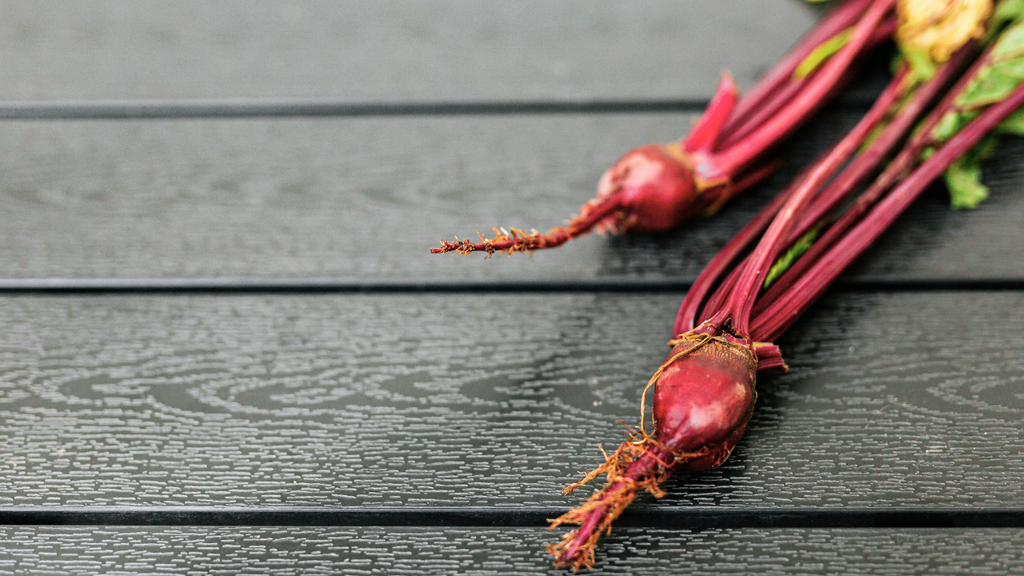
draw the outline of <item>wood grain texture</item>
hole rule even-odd
[[[597,442],[609,446],[623,440],[618,420],[635,421],[641,386],[660,362],[679,296],[664,294],[476,295],[421,296],[6,297],[0,300],[0,432],[4,485],[0,505],[443,506],[568,506],[580,498],[559,496],[559,488],[598,462]],[[1015,507],[1024,505],[1024,428],[1019,325],[1024,324],[1024,295],[1018,292],[847,294],[825,300],[780,343],[793,369],[789,375],[762,378],[755,419],[733,457],[717,472],[673,477],[664,501],[643,500],[636,508],[689,506],[772,507]]]
[[[0,162],[5,177],[0,193],[0,276],[6,278],[340,278],[400,280],[495,280],[692,279],[709,259],[759,206],[793,176],[794,166],[807,161],[855,121],[855,113],[833,110],[786,149],[791,163],[767,185],[708,220],[669,234],[580,239],[558,250],[483,262],[481,256],[430,256],[426,251],[442,238],[465,237],[494,226],[547,229],[572,214],[591,196],[601,172],[626,150],[641,143],[672,140],[685,132],[693,116],[685,114],[644,114],[298,120],[9,123],[0,134],[5,153]],[[858,275],[896,279],[1021,279],[1024,255],[1017,247],[1024,241],[1024,171],[1017,160],[1024,146],[1010,141],[986,168],[994,195],[975,211],[949,211],[942,186],[935,186],[859,268]]]
[[[305,97],[340,97],[364,100],[575,98],[707,98],[724,68],[732,71],[742,85],[749,85],[814,23],[815,12],[795,0],[741,0],[689,2],[654,0],[624,5],[616,2],[520,1],[495,5],[463,0],[455,2],[333,2],[302,0],[287,3],[231,1],[199,6],[185,1],[143,1],[127,4],[105,0],[88,0],[62,11],[22,2],[3,2],[5,18],[0,31],[0,99],[39,99]]]
[[[154,528],[0,527],[0,574],[113,574],[155,572],[165,574],[224,573],[296,574],[325,573],[362,574],[566,574],[553,568],[543,547],[553,536],[542,528],[495,529],[379,528]],[[1018,551],[1024,546],[1024,530],[734,530],[676,531],[621,527],[603,541],[593,575],[653,573],[670,575],[771,574],[830,574],[885,575],[949,574],[1002,575],[1024,571],[1024,561]]]

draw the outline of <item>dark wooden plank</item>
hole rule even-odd
[[[0,506],[111,505],[268,506],[514,506],[563,508],[579,498],[561,496],[558,489],[598,462],[597,442],[612,446],[623,438],[617,420],[635,421],[641,387],[661,360],[679,295],[580,294],[379,296],[7,297],[0,299],[0,437],[0,462],[6,468]],[[1019,327],[1024,324],[1024,292],[856,293],[829,297],[781,343],[793,372],[762,379],[755,419],[732,459],[716,472],[672,478],[666,500],[638,502],[638,510],[680,506],[911,508],[1021,507],[1024,503],[1024,436]]]
[[[546,229],[576,211],[592,194],[601,172],[625,150],[644,142],[673,140],[687,129],[691,114],[644,114],[640,115],[470,117],[389,119],[54,123],[13,123],[0,132],[7,153],[0,160],[5,179],[0,194],[0,276],[7,278],[297,278],[320,277],[372,280],[497,280],[692,279],[711,256],[794,172],[789,166],[763,188],[729,207],[716,217],[671,234],[582,239],[558,250],[512,259],[427,255],[440,238],[464,237],[497,226]],[[937,185],[862,266],[859,275],[900,279],[1021,279],[1024,253],[1014,248],[1024,241],[1021,157],[1024,147],[1012,142],[988,165],[994,196],[977,210],[958,213],[946,209],[943,189]],[[804,162],[851,124],[855,114],[833,112],[797,139],[792,148],[792,166]]]
[[[0,574],[132,573],[157,571],[168,574],[225,573],[295,574],[300,573],[390,574],[566,574],[565,570],[555,570],[543,548],[553,535],[542,528],[493,529],[379,528],[152,528],[0,527]],[[692,575],[749,574],[954,574],[1003,575],[1024,571],[1024,559],[1019,552],[1024,543],[1024,530],[737,530],[673,531],[624,527],[616,530],[600,546],[593,575],[646,573]]]
[[[341,97],[361,100],[575,98],[703,98],[710,95],[723,68],[731,70],[742,85],[748,85],[814,22],[814,11],[795,0],[733,0],[714,2],[678,2],[659,0],[626,6],[613,2],[530,1],[496,5],[469,0],[407,3],[298,1],[286,3],[221,2],[199,6],[185,1],[143,1],[126,4],[104,0],[88,0],[69,10],[53,10],[27,3],[10,3],[1,28],[0,98],[8,100],[43,99],[299,97]]]

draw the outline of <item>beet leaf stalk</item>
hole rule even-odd
[[[479,240],[443,241],[432,253],[483,251],[487,254],[523,252],[556,247],[593,230],[655,232],[671,230],[691,218],[711,215],[730,199],[769,175],[778,164],[766,156],[777,144],[808,119],[845,85],[866,53],[892,36],[895,30],[894,0],[847,0],[831,12],[741,99],[730,75],[725,75],[704,114],[687,137],[669,144],[648,144],[628,152],[603,174],[598,184],[597,197],[581,207],[580,214],[547,232],[495,229],[491,240],[479,233]]]
[[[550,522],[553,528],[562,524],[580,525],[549,549],[559,566],[577,569],[592,566],[596,542],[641,490],[662,497],[659,485],[676,470],[699,471],[712,469],[726,460],[747,427],[756,399],[755,382],[758,371],[786,369],[775,341],[873,241],[879,237],[933,181],[946,174],[947,181],[977,157],[979,144],[987,150],[986,136],[998,129],[1021,133],[1024,114],[1014,114],[1024,103],[1024,0],[1005,0],[994,8],[969,0],[958,3],[933,2],[932,22],[942,11],[969,5],[974,9],[957,12],[969,33],[952,46],[948,35],[921,48],[908,35],[901,38],[897,75],[862,120],[845,138],[808,168],[717,255],[687,295],[677,317],[669,355],[655,372],[642,393],[640,426],[598,468],[565,490],[569,492],[605,473],[606,484],[579,507]],[[650,421],[646,415],[646,396],[654,392]]]

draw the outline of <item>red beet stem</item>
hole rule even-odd
[[[805,207],[811,203],[816,193],[856,151],[870,133],[885,117],[901,92],[902,78],[890,84],[858,125],[798,179],[796,186],[784,194],[786,199],[744,265],[735,269],[727,280],[721,284],[706,308],[703,317],[713,324],[720,325],[729,319],[739,334],[749,334],[749,322],[752,306],[771,264],[788,243]],[[744,239],[729,248],[731,253],[716,262],[711,274],[698,284],[698,292],[685,300],[677,317],[677,324],[692,324],[696,310],[710,286],[739,250],[754,239],[749,230],[745,229]],[[843,57],[850,58],[858,49],[858,44],[871,29],[873,22],[883,17],[890,6],[883,2],[872,5],[848,42],[827,66],[842,66]]]
[[[722,322],[729,317],[738,333],[749,334],[749,318],[754,299],[762,284],[772,262],[777,258],[800,214],[818,190],[856,150],[876,122],[862,122],[850,135],[839,142],[818,166],[812,169],[799,188],[790,195],[758,244],[720,312],[713,317],[713,322]],[[855,29],[849,43],[840,50],[826,66],[830,72],[833,67],[837,68],[850,60],[869,34],[872,28],[892,6],[892,0],[873,3]],[[874,106],[872,111],[877,113]]]
[[[710,151],[715,145],[723,126],[736,103],[738,96],[738,91],[731,75],[723,74],[718,88],[703,116],[694,127],[690,134],[684,139],[684,152],[691,153],[697,151]]]
[[[762,101],[758,107],[747,112],[741,121],[730,121],[723,130],[724,137],[720,139],[718,150],[729,149],[746,138],[762,126],[783,108],[792,102],[794,98],[819,71],[815,70],[807,78],[797,79],[792,77],[778,87],[776,91]],[[893,18],[880,24],[864,47],[872,48],[891,38],[896,28],[896,22]],[[851,66],[834,85],[818,107],[822,106],[850,82],[855,69]],[[813,112],[816,108],[808,111],[808,115]],[[740,105],[746,101],[741,100]]]
[[[964,46],[927,81],[914,94],[899,110],[894,118],[871,144],[822,194],[817,205],[807,210],[802,227],[795,231],[794,236],[802,234],[850,195],[854,188],[907,134],[927,108],[963,69],[976,50],[976,44],[972,42]],[[814,243],[757,301],[751,313],[755,317],[759,316],[805,272],[821,254],[846,234],[898,179],[908,172],[918,160],[926,142],[925,138],[947,109],[940,105],[917,128],[918,137],[904,147],[867,189]]]
[[[977,51],[977,43],[971,41],[955,53],[951,59],[941,66],[931,78],[916,88],[908,100],[899,106],[894,116],[871,142],[821,193],[803,216],[789,241],[794,241],[836,209],[839,204],[847,199],[856,186],[864,181],[907,135],[924,112],[964,68]],[[890,112],[897,99],[903,97],[907,90],[911,89],[909,76],[905,68],[901,68],[875,104],[884,101],[890,105]]]
[[[813,29],[809,32],[763,77],[745,94],[734,110],[724,132],[730,134],[739,129],[741,125],[748,124],[748,116],[753,112],[765,108],[765,101],[779,93],[781,87],[792,82],[793,73],[803,60],[821,44],[854,24],[866,9],[875,0],[852,0],[841,4],[826,14]]]
[[[762,339],[770,341],[775,339],[804,312],[851,262],[855,259],[895,221],[918,196],[954,162],[1001,122],[1024,103],[1024,84],[1020,84],[1006,99],[992,105],[944,144],[878,203],[871,212],[823,255],[777,300],[754,322],[753,331]]]
[[[771,222],[788,197],[788,193],[784,192],[779,194],[731,239],[716,255],[700,274],[688,292],[680,308],[673,329],[673,335],[688,332],[696,327],[696,319],[699,308],[708,293],[733,261],[757,239]]]
[[[755,342],[753,346],[755,355],[757,358],[757,372],[772,371],[788,371],[788,367],[785,362],[782,356],[781,351],[776,345],[766,342]]]
[[[700,274],[681,305],[673,330],[673,334],[679,334],[695,328],[700,306],[721,276],[743,251],[747,250],[762,234],[792,194],[806,185],[810,175],[828,162],[835,169],[849,158],[853,151],[885,116],[901,94],[902,76],[890,83],[858,125],[838,144],[802,172],[787,189],[777,196],[718,253]],[[706,319],[721,309],[740,272],[737,267],[727,281],[723,282],[705,308],[702,318]]]
[[[762,165],[755,167],[739,176],[735,182],[728,186],[723,186],[703,192],[706,200],[705,215],[712,215],[730,200],[773,174],[781,164],[778,160],[773,160]]]
[[[892,8],[895,0],[878,0],[871,4],[855,26],[849,42],[830,58],[785,109],[779,112],[753,134],[716,156],[714,169],[723,174],[733,174],[791,132],[810,112],[818,108],[843,76],[857,55],[863,51],[881,21]],[[709,177],[700,173],[701,168],[697,165],[698,176]]]

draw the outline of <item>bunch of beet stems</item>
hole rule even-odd
[[[515,253],[556,247],[593,230],[655,232],[670,230],[697,216],[710,216],[729,200],[769,175],[777,165],[767,154],[843,88],[867,52],[891,38],[897,24],[892,13],[893,0],[849,0],[835,8],[741,99],[732,78],[725,74],[706,111],[686,138],[666,145],[650,144],[631,150],[606,171],[599,182],[597,197],[583,206],[579,215],[543,234],[533,231],[494,229],[496,237],[489,239],[479,233],[479,242],[456,238],[454,242],[444,241],[432,253],[483,251],[489,256],[497,252]]]
[[[729,455],[747,426],[754,406],[756,372],[787,368],[774,342],[872,242],[885,231],[928,186],[1024,103],[1024,73],[994,102],[963,104],[961,98],[1000,58],[1024,59],[1023,50],[1008,55],[997,40],[978,57],[981,41],[970,40],[926,80],[916,80],[905,63],[857,126],[829,151],[808,168],[725,246],[703,271],[687,295],[676,318],[670,354],[653,375],[642,395],[640,425],[603,464],[564,491],[568,492],[606,473],[606,484],[579,507],[552,521],[552,528],[565,523],[581,525],[549,548],[559,566],[577,569],[593,565],[595,543],[642,489],[661,497],[659,486],[675,470],[703,471],[719,466]],[[964,119],[955,134],[945,134],[937,127],[952,114]],[[1001,36],[1017,35],[1017,44],[1024,45],[1024,16]],[[653,387],[653,430],[647,430],[645,407],[647,392]],[[782,263],[785,270],[772,279],[768,275],[773,263]],[[797,248],[811,234],[810,247]],[[870,34],[859,29],[853,36]]]

